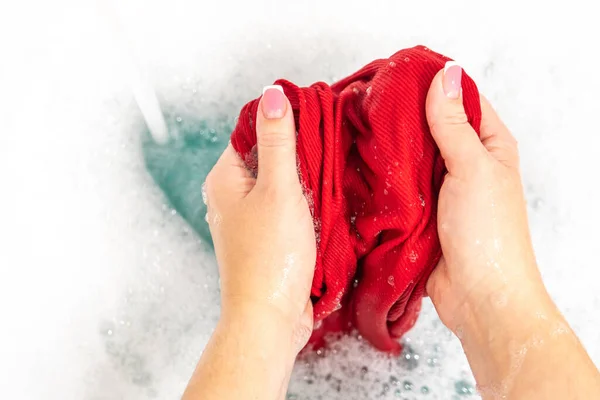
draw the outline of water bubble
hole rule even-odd
[[[364,378],[368,372],[368,367],[364,366],[362,366],[360,370],[360,374],[362,378]]]
[[[438,365],[438,359],[434,357],[427,359],[427,363],[430,367],[434,367]]]
[[[207,205],[207,199],[206,186],[206,182],[203,182],[202,187],[201,185],[202,200],[205,205]]]
[[[474,387],[470,383],[465,380],[461,380],[456,382],[455,383],[455,390],[457,394],[462,395],[470,395],[475,393],[475,391]]]
[[[182,122],[182,118],[179,116],[177,116],[176,119],[177,122],[180,123]]]
[[[410,371],[416,369],[419,364],[419,359],[420,357],[413,348],[413,347],[407,344],[404,344],[401,356],[398,363],[404,368]]]
[[[415,263],[418,259],[418,255],[413,249],[408,256],[410,262],[413,263]]]
[[[533,202],[532,206],[533,206],[534,209],[538,209],[544,206],[544,201],[540,198],[536,198]]]
[[[387,280],[387,283],[392,286],[394,286],[395,285],[394,280],[394,276],[390,275]]]

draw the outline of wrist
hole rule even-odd
[[[225,331],[232,335],[243,336],[243,340],[252,342],[252,348],[266,357],[273,358],[272,362],[284,363],[293,363],[297,354],[293,344],[294,322],[291,317],[272,305],[249,301],[230,301],[223,301],[219,325],[227,330]],[[273,350],[275,354],[266,354]]]
[[[541,281],[525,280],[497,286],[484,296],[476,296],[465,303],[461,312],[465,316],[463,324],[455,326],[455,333],[460,339],[472,369],[475,373],[478,384],[483,386],[496,385],[510,377],[518,363],[522,362],[529,348],[543,342],[547,335],[565,328],[564,320],[549,296]]]

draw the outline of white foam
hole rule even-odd
[[[215,260],[178,216],[172,214],[142,165],[138,133],[144,128],[119,60],[93,7],[81,1],[39,2],[11,2],[13,16],[1,10],[0,47],[10,62],[2,63],[0,109],[1,239],[5,245],[0,253],[0,311],[3,315],[0,345],[0,396],[7,398],[114,399],[176,398],[181,392],[218,318],[218,284]],[[600,32],[586,1],[576,0],[567,7],[544,3],[545,18],[539,18],[539,4],[514,0],[494,3],[466,0],[461,8],[443,0],[433,8],[429,3],[385,1],[378,7],[367,8],[359,1],[331,2],[307,1],[288,4],[285,20],[263,0],[248,2],[149,1],[134,0],[119,2],[126,30],[167,112],[201,115],[235,112],[262,87],[282,76],[300,84],[344,76],[371,60],[419,43],[457,59],[490,99],[520,141],[523,174],[536,253],[549,290],[597,364],[600,357],[600,296],[597,289],[597,229],[600,219],[596,155],[600,140],[595,130],[600,88],[594,39]],[[394,398],[397,385],[405,398],[448,399],[456,394],[457,382],[472,382],[458,341],[449,337],[427,302],[415,329],[409,335],[413,353],[408,361],[385,358],[354,337],[344,338],[328,356],[297,364],[289,391],[301,399]],[[578,21],[577,26],[557,30],[554,21]],[[535,21],[536,35],[531,35],[531,21]]]

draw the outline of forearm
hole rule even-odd
[[[277,315],[249,309],[240,313],[238,309],[234,318],[224,313],[204,352],[184,395],[182,400],[209,400],[213,399],[226,400],[248,399],[279,400],[284,398],[295,356],[289,331],[289,324]]]
[[[467,321],[460,335],[464,349],[484,399],[495,398],[500,394],[512,399],[529,398],[558,399],[570,398],[577,399],[600,398],[600,375],[581,344],[552,301],[540,282],[520,282],[505,288],[500,292],[482,298],[476,305],[466,307]]]

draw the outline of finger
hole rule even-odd
[[[482,112],[481,131],[480,138],[487,151],[496,159],[510,166],[518,167],[518,148],[517,141],[500,118],[489,102],[484,96],[480,96],[481,108]]]
[[[464,109],[461,86],[462,68],[454,62],[447,62],[443,70],[439,71],[433,80],[428,93],[426,103],[426,112],[428,122],[432,135],[438,146],[450,173],[459,172],[463,169],[472,167],[474,160],[484,154],[484,149],[477,134],[469,123]]]
[[[209,211],[212,206],[223,203],[225,201],[234,201],[247,195],[254,186],[256,181],[239,156],[230,143],[222,154],[217,162],[207,176],[203,189],[203,199],[209,207]]]
[[[280,85],[273,85],[264,88],[257,115],[257,127],[258,171],[257,184],[263,184],[281,186],[299,182],[296,164],[296,134],[292,108]]]

